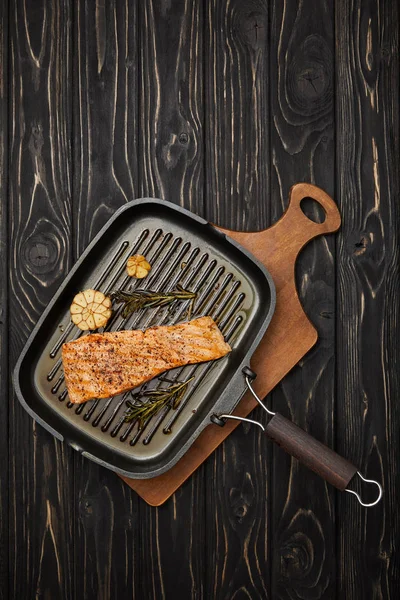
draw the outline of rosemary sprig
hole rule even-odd
[[[125,413],[124,422],[130,422],[137,419],[140,430],[144,422],[156,415],[166,406],[171,406],[174,410],[178,407],[186,391],[188,384],[195,378],[193,376],[185,382],[178,382],[173,384],[167,388],[163,389],[150,390],[138,393],[133,396],[133,402],[125,401],[128,408]]]
[[[112,299],[119,303],[123,303],[124,307],[122,313],[122,317],[126,318],[136,311],[146,308],[162,307],[173,303],[179,300],[190,300],[194,301],[198,293],[186,290],[178,284],[175,291],[165,292],[165,293],[148,290],[142,290],[138,289],[130,292],[128,291],[117,290],[111,293]]]

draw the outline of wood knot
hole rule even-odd
[[[92,516],[93,514],[93,504],[91,498],[86,497],[82,497],[82,498],[79,504],[80,512],[81,516],[87,518]]]
[[[334,315],[334,314],[332,310],[322,310],[324,311],[320,311],[320,317],[327,319],[332,319]]]
[[[43,274],[52,270],[56,264],[59,254],[56,242],[51,234],[41,233],[30,237],[25,243],[23,249],[23,255],[25,264],[29,271],[38,274]]]
[[[242,505],[240,506],[236,506],[235,509],[234,513],[237,521],[239,523],[241,523],[246,514],[247,514],[248,508],[246,505]]]
[[[287,579],[298,578],[309,572],[313,562],[313,547],[309,538],[301,532],[296,532],[281,550],[281,572]]]
[[[244,473],[242,485],[240,489],[235,487],[230,490],[230,501],[232,512],[232,524],[241,524],[248,513],[250,508],[254,501],[254,497],[255,493],[253,484],[251,480],[250,473]]]
[[[180,159],[184,156],[186,160],[190,160],[196,144],[191,144],[191,136],[189,132],[185,131],[181,131],[179,134],[175,133],[169,133],[165,144],[163,144],[161,151],[161,156],[168,170],[177,166]],[[190,130],[189,124],[185,124],[188,128]]]
[[[365,231],[354,232],[349,236],[347,244],[350,252],[354,257],[366,259],[370,258],[377,259],[381,253],[382,248],[380,247],[382,241],[379,228],[376,227],[375,231]],[[377,256],[371,256],[375,254]]]
[[[34,156],[40,155],[42,151],[42,148],[44,144],[43,127],[41,123],[34,123],[31,129],[31,133],[28,145],[31,153]]]
[[[299,509],[282,532],[281,540],[278,544],[280,559],[280,577],[284,586],[294,588],[294,597],[300,596],[305,597],[311,595],[306,591],[312,589],[314,598],[321,598],[329,583],[329,574],[325,573],[324,566],[326,547],[325,541],[320,523],[313,512],[309,510]]]
[[[300,69],[296,75],[297,84],[300,95],[311,98],[321,95],[325,87],[325,75],[323,65],[313,62],[309,62]]]
[[[50,257],[50,252],[47,243],[37,240],[30,246],[29,251],[29,259],[32,264],[37,267],[42,267],[48,264]]]
[[[238,31],[240,37],[244,44],[250,46],[254,49],[257,49],[265,45],[267,32],[266,15],[259,11],[253,11],[244,15],[239,13],[239,10],[235,16],[234,21],[240,22],[238,26],[234,26],[234,31]]]
[[[310,116],[323,107],[326,111],[331,107],[333,95],[332,75],[333,71],[332,55],[330,49],[325,41],[321,36],[313,34],[297,47],[288,65],[286,74],[288,98],[289,103],[294,111],[300,114]]]
[[[361,255],[365,253],[368,245],[369,243],[369,239],[366,235],[361,235],[359,241],[355,241],[354,248],[354,254],[357,256]]]
[[[334,287],[322,279],[303,279],[299,286],[305,309],[314,323],[318,323],[319,342],[320,348],[331,348],[335,329],[335,315],[334,292]],[[325,275],[329,278],[333,273],[328,268]]]

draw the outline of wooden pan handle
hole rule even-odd
[[[328,482],[343,492],[357,471],[356,467],[307,433],[292,422],[278,413],[276,413],[264,430],[268,436],[283,449],[313,471],[322,477]]]

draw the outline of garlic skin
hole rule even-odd
[[[145,258],[144,256],[140,255],[134,255],[129,257],[127,261],[126,269],[129,276],[141,279],[147,276],[151,269],[151,266]]]
[[[74,298],[70,307],[71,319],[76,326],[83,331],[98,329],[105,326],[112,314],[111,308],[112,304],[111,299],[98,290],[88,289],[77,294]]]

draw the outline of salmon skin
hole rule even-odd
[[[95,398],[108,398],[132,389],[170,369],[182,366],[221,358],[231,350],[213,319],[207,316],[172,326],[157,326],[144,330],[127,330],[86,335],[76,340],[65,343],[62,348],[62,358],[64,373],[70,401],[74,403],[82,403]]]

